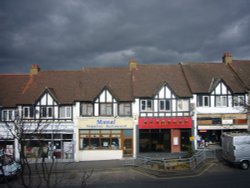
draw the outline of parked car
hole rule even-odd
[[[223,158],[227,161],[231,163],[239,165],[241,168],[245,170],[249,168],[250,162],[250,134],[248,133],[223,133],[222,138],[222,146]]]
[[[19,175],[21,171],[21,165],[17,162],[12,159],[13,158],[9,156],[4,153],[5,152],[1,150],[0,153],[0,182],[4,181],[7,177],[7,179],[15,177]]]

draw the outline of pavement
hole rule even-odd
[[[215,163],[219,160],[217,159],[207,160],[192,170],[182,170],[162,171],[146,168],[134,164],[132,158],[127,158],[119,160],[110,160],[92,161],[70,162],[55,162],[54,165],[51,161],[47,160],[44,167],[41,163],[34,163],[30,164],[32,174],[42,173],[40,172],[46,167],[48,170],[53,164],[53,172],[59,173],[72,172],[76,173],[81,172],[89,172],[93,171],[94,173],[99,172],[109,172],[126,171],[129,169],[145,175],[150,176],[157,178],[175,177],[182,176],[192,176],[197,175],[201,173],[207,168],[211,167]],[[156,159],[181,159],[186,154],[182,153],[178,153],[174,154],[172,153],[150,154],[150,153],[143,157],[148,157]]]

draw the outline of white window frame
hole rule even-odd
[[[132,109],[131,108],[131,104],[129,103],[120,103],[119,106],[119,116],[131,116],[132,115],[131,111]]]
[[[34,111],[33,107],[28,106],[24,106],[26,107],[23,107],[23,118],[26,119],[34,118]],[[26,116],[26,111],[25,113],[26,109],[28,114]],[[33,112],[30,111],[33,110]]]
[[[15,119],[15,110],[2,110],[2,120],[5,121],[14,121]]]
[[[216,107],[227,107],[228,103],[227,105],[228,101],[228,97],[223,95],[221,96],[217,96],[215,97],[216,103]]]
[[[40,109],[41,109],[40,116],[42,119],[49,118],[47,119],[52,119],[54,115],[54,111],[52,106],[41,106]],[[43,109],[45,109],[45,116],[43,113]],[[51,116],[49,113],[50,110],[48,109],[51,109]]]
[[[81,116],[93,116],[94,114],[94,105],[91,103],[81,103]],[[87,112],[85,113],[84,114],[84,109],[87,109],[85,111]]]
[[[179,99],[177,102],[177,107],[178,111],[189,111],[189,100],[187,99]]]
[[[245,97],[242,95],[237,95],[239,96],[234,96],[233,100],[234,106],[244,106],[245,104]]]
[[[100,107],[99,112],[100,114],[98,115],[103,116],[112,116],[113,114],[113,103],[100,103],[99,109]],[[109,112],[110,109],[110,114]]]
[[[72,116],[72,107],[70,106],[61,106],[60,109],[60,118],[70,119]]]
[[[140,110],[144,112],[151,111],[149,112],[153,111],[153,101],[150,99],[144,99],[140,101]],[[150,102],[150,106],[149,104]]]
[[[198,106],[201,107],[209,107],[210,105],[210,97],[207,95],[198,95]],[[207,105],[206,102],[206,98],[207,100]],[[200,100],[201,98],[201,102]]]
[[[159,100],[159,110],[162,111],[170,111],[171,109],[171,100],[169,99],[163,99]],[[166,109],[167,105],[166,104],[167,100],[169,103],[169,109]],[[163,104],[163,108],[160,107],[162,107],[161,102]]]

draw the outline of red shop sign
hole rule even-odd
[[[190,117],[184,117],[166,118],[150,118],[146,117],[148,118],[139,118],[139,129],[163,129],[180,128],[192,128],[192,118]]]

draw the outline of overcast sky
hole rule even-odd
[[[39,64],[42,70],[75,70],[87,67],[127,66],[129,59],[136,58],[139,64],[155,63],[160,64],[164,63],[193,62],[221,61],[222,54],[227,51],[231,52],[234,59],[250,59],[250,0],[244,0],[0,0],[0,73],[28,73],[31,64]]]

